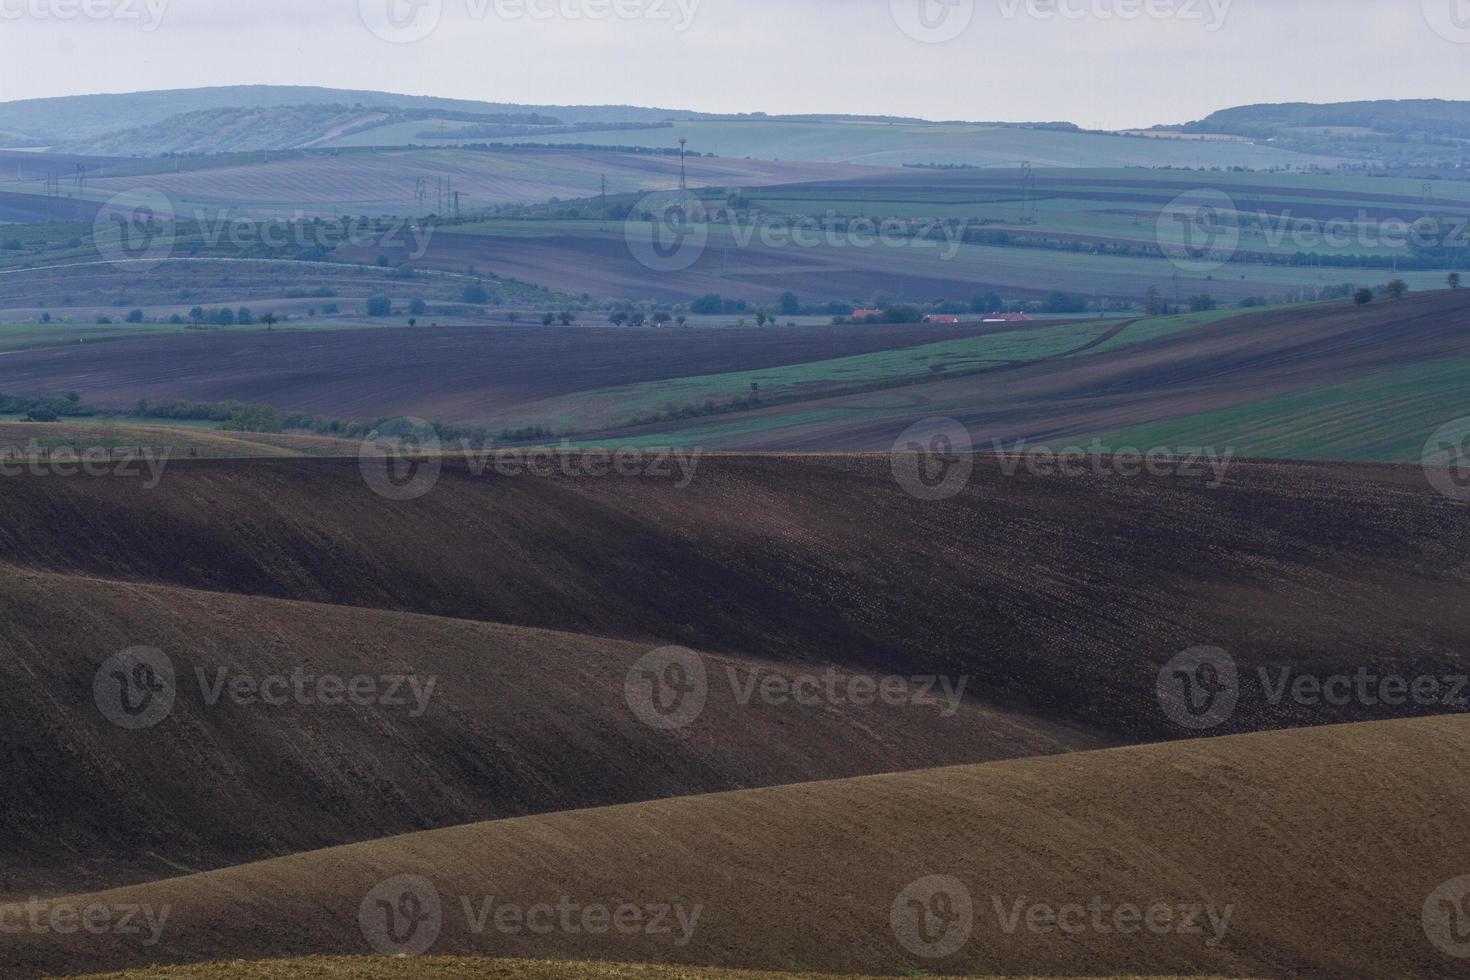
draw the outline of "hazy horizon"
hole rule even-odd
[[[1470,33],[1454,17],[1456,0],[1418,0],[1389,8],[1377,3],[1336,0],[960,0],[543,0],[324,0],[308,7],[279,0],[258,0],[248,6],[224,0],[90,0],[97,16],[61,17],[77,0],[0,0],[4,100],[250,84],[323,86],[507,103],[572,105],[623,104],[709,112],[825,113],[1000,121],[1070,121],[1087,128],[1111,129],[1186,122],[1222,108],[1254,103],[1450,97],[1463,69]],[[1309,40],[1318,54],[1299,57]]]

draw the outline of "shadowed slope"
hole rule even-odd
[[[204,868],[467,821],[704,792],[1069,750],[1102,743],[1078,730],[933,694],[933,703],[776,703],[741,695],[753,676],[791,676],[796,668],[738,657],[705,657],[709,691],[702,712],[678,730],[658,730],[641,720],[642,674],[632,670],[649,646],[578,635],[373,610],[253,598],[6,570],[0,576],[0,740],[7,760],[0,786],[0,894],[101,887],[170,873],[167,865]],[[149,727],[125,731],[110,657],[138,645],[157,649],[174,675],[171,707]]]
[[[886,457],[709,457],[684,487],[677,478],[475,477],[461,463],[448,463],[436,487],[417,501],[389,502],[368,489],[354,460],[177,462],[154,490],[130,479],[17,477],[0,481],[0,552],[16,564],[51,571],[498,622],[794,662],[971,676],[970,695],[1136,740],[1192,735],[1161,712],[1156,696],[1159,668],[1183,650],[1204,645],[1228,650],[1252,685],[1216,732],[1453,711],[1444,705],[1312,704],[1263,696],[1256,668],[1442,675],[1466,671],[1464,637],[1470,634],[1470,510],[1433,492],[1417,468],[1234,463],[1217,487],[1208,471],[1196,476],[1006,475],[994,459],[980,458],[964,492],[944,502],[916,501],[897,484]]]
[[[409,873],[425,880],[372,893],[400,898],[404,886],[441,899],[434,953],[683,963],[766,968],[797,962],[810,969],[886,973],[918,967],[942,973],[1065,975],[1126,973],[1345,976],[1445,976],[1457,965],[1429,940],[1422,919],[1428,904],[1432,926],[1448,912],[1429,899],[1439,886],[1469,872],[1470,831],[1461,816],[1470,802],[1470,723],[1460,717],[1259,734],[768,789],[480,824],[304,855],[72,900],[73,904],[144,903],[173,910],[158,945],[143,949],[135,936],[21,936],[17,962],[28,968],[122,967],[150,962],[366,951],[383,915],[369,893],[383,881]],[[577,905],[666,903],[687,914],[669,935],[568,928],[518,932],[492,917],[477,934],[474,916],[488,909],[564,901]],[[1033,931],[1024,912],[1012,930],[1004,924],[1016,908],[1096,904],[1112,909],[1168,906],[1167,928],[1099,928],[1091,911],[1065,917],[1068,930]],[[938,874],[951,905],[924,903],[945,927],[972,900],[973,929],[931,929],[931,939],[964,939],[934,959],[921,956],[902,924],[913,920],[912,884]]]

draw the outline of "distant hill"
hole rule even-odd
[[[1426,168],[1464,168],[1470,156],[1470,101],[1402,100],[1398,101],[1367,101],[1326,104],[1291,103],[1254,105],[1226,109],[1180,127],[1161,127],[1192,133],[1220,133],[1271,141],[1272,146],[1301,153],[1368,159],[1387,169]]]
[[[249,85],[60,97],[0,103],[0,132],[14,145],[76,146],[133,129],[155,126],[182,115],[223,110],[291,108],[323,106],[470,114],[476,117],[539,114],[551,116],[569,125],[592,122],[616,124],[662,122],[669,119],[729,119],[813,121],[920,122],[897,117],[834,115],[783,117],[759,113],[737,116],[696,112],[688,110],[618,105],[562,106],[497,103],[362,90],[348,90],[306,86]]]
[[[319,105],[428,110],[492,115],[540,112],[567,122],[657,122],[674,115],[690,115],[676,110],[622,106],[550,107],[495,103],[360,90],[345,90],[316,87],[253,85],[62,97],[0,103],[0,131],[23,135],[39,143],[60,143],[99,138],[126,129],[153,125],[183,114],[210,110]]]
[[[1287,131],[1306,128],[1365,129],[1377,134],[1400,136],[1423,135],[1470,139],[1470,101],[1433,100],[1364,101],[1327,104],[1294,103],[1250,105],[1223,110],[1179,128],[1189,132],[1211,132],[1269,139]]]
[[[475,113],[460,111],[421,109],[402,110],[387,107],[322,103],[285,106],[206,109],[179,114],[155,123],[57,144],[53,149],[80,154],[122,156],[152,156],[174,153],[196,154],[305,148],[386,125],[416,121],[423,123],[449,121],[484,129],[490,135],[537,133],[546,130],[565,131],[558,117],[536,113]]]

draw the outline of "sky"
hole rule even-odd
[[[1191,121],[1219,108],[1257,102],[1470,97],[1470,0],[0,0],[0,100],[245,83],[304,84],[532,104],[632,104],[720,112],[891,114],[940,119],[1074,122],[1093,129]]]

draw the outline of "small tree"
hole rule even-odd
[[[202,324],[205,318],[205,313],[202,307],[196,306],[189,311],[189,319],[195,328],[199,328]]]
[[[1457,272],[1451,272],[1447,278],[1447,283],[1450,289],[1454,290],[1461,288],[1461,275]]]
[[[764,310],[759,310],[755,315],[755,320],[758,326],[763,327],[769,318]]]
[[[140,309],[134,309],[128,313],[126,319],[128,323],[139,324],[144,321],[144,312]]]
[[[681,328],[687,325],[688,317],[682,314],[676,317],[676,322]]]
[[[1364,287],[1357,289],[1353,296],[1354,301],[1358,306],[1367,305],[1371,303],[1374,297],[1373,291],[1370,288]]]
[[[556,319],[555,315],[551,313],[545,313],[542,317],[542,324],[545,326],[549,326],[555,323]]]
[[[558,321],[564,326],[569,326],[575,322],[576,318],[575,314],[569,311],[563,311],[558,314]]]
[[[254,321],[251,311],[248,308],[242,307],[237,311],[236,318],[236,323],[243,325],[251,325]]]
[[[417,323],[417,318],[410,317],[407,324],[411,327],[416,327]]]
[[[1211,296],[1207,294],[1201,294],[1190,297],[1189,304],[1191,311],[1196,312],[1202,312],[1216,309],[1217,305],[1216,300]]]
[[[371,317],[379,317],[391,315],[391,300],[385,296],[376,296],[370,298],[367,303],[367,315]]]
[[[642,313],[634,313],[630,318],[630,324],[635,327],[642,327],[646,322],[646,316]]]
[[[467,303],[477,305],[482,305],[488,302],[489,297],[487,292],[483,286],[479,284],[475,284],[466,288],[463,293],[463,300]]]
[[[1408,283],[1401,279],[1394,279],[1385,285],[1385,291],[1392,299],[1397,300],[1401,299],[1409,290]]]
[[[427,306],[425,300],[421,297],[413,297],[409,304],[408,311],[411,316],[417,317],[426,315],[427,311]]]
[[[619,311],[612,314],[609,318],[609,322],[616,326],[621,326],[628,322],[628,313]]]
[[[273,313],[268,312],[259,316],[259,322],[263,323],[268,331],[272,330],[274,324],[277,320],[277,316]]]
[[[1156,286],[1151,286],[1148,290],[1145,297],[1144,304],[1145,312],[1152,316],[1161,315],[1165,310],[1165,305],[1163,301],[1162,295]]]
[[[672,321],[672,315],[666,312],[660,311],[653,314],[652,319],[655,325],[661,327]]]
[[[798,297],[794,292],[788,291],[783,293],[779,300],[779,311],[782,315],[789,316],[799,315],[801,312],[801,305]]]

